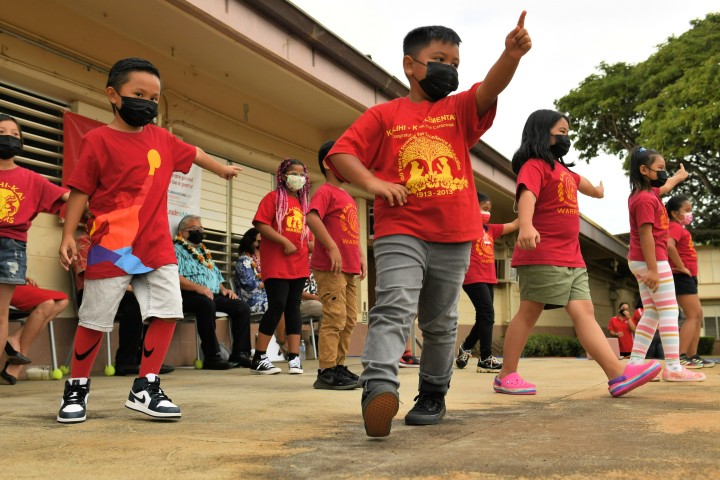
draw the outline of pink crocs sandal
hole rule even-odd
[[[641,386],[655,378],[660,373],[661,367],[658,362],[649,362],[637,365],[627,364],[622,375],[608,382],[608,390],[613,397],[619,397]]]
[[[514,372],[501,379],[496,376],[493,384],[494,392],[515,395],[536,395],[536,385],[525,381],[521,378],[517,372]]]
[[[700,382],[705,381],[706,377],[703,373],[690,370],[684,367],[680,372],[673,372],[665,369],[662,374],[662,379],[666,381],[677,382]]]

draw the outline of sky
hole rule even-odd
[[[546,0],[528,0],[524,2],[479,0],[354,0],[290,0],[298,7],[363,54],[370,55],[377,64],[408,85],[402,69],[402,41],[406,33],[418,26],[439,24],[452,28],[461,36],[459,78],[461,91],[482,80],[503,51],[505,36],[514,28],[523,9],[528,11],[525,23],[533,42],[532,50],[523,58],[512,82],[500,96],[494,125],[481,139],[509,159],[518,147],[523,126],[529,114],[538,109],[554,108],[554,101],[566,95],[596,70],[600,62],[637,64],[648,58],[671,36],[678,36],[691,28],[690,21],[720,10],[717,0],[619,0],[562,2]],[[595,184],[604,181],[605,199],[593,199],[580,195],[580,210],[583,215],[613,234],[629,232],[627,211],[628,183],[619,158],[600,154],[589,163],[579,160],[574,170]],[[578,153],[571,149],[565,161],[578,160]]]

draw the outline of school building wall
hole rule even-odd
[[[104,91],[108,68],[118,59],[135,55],[149,59],[160,69],[163,85],[158,124],[215,156],[219,161],[240,164],[244,169],[242,176],[227,183],[208,172],[203,173],[201,207],[204,226],[215,233],[218,264],[227,271],[231,266],[237,239],[249,226],[259,199],[273,188],[275,171],[280,160],[289,156],[304,161],[310,170],[313,190],[323,182],[316,161],[316,148],[329,138],[337,137],[365,108],[405,94],[406,86],[290,4],[281,0],[256,1],[220,0],[127,0],[123,2],[99,2],[92,0],[6,0],[0,22],[0,84],[66,106],[70,111],[107,123],[112,117]],[[632,299],[632,285],[617,285],[628,274],[622,270],[623,255],[612,236],[584,220],[583,253],[597,259],[598,264],[589,264],[592,291],[599,323],[604,327],[620,299]],[[57,216],[42,214],[35,221],[29,235],[29,275],[45,287],[70,292],[70,275],[60,268],[56,255],[62,228]],[[502,223],[513,220],[514,178],[506,156],[481,142],[472,151],[477,188],[489,194],[494,201],[493,222]],[[500,283],[495,297],[496,335],[501,335],[519,304],[516,282]],[[185,363],[194,356],[193,325],[180,325],[169,361]],[[367,278],[360,286],[358,325],[351,354],[359,355],[365,337],[367,312],[371,298]],[[61,358],[74,333],[77,312],[70,306],[55,324]],[[573,335],[571,322],[561,310],[542,314],[537,330]],[[367,209],[370,196],[352,186],[348,189],[357,201],[364,248],[368,248]],[[475,317],[472,306],[463,293],[460,298],[460,338],[466,334]],[[515,242],[512,235],[496,242],[497,258],[509,259]],[[29,356],[43,359],[47,344],[39,338]],[[620,263],[620,273],[607,270],[610,262]]]

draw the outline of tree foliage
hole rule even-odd
[[[600,151],[616,156],[624,161],[624,168],[628,169],[628,151],[637,144],[660,151],[666,159],[669,170],[675,170],[681,162],[691,175],[676,191],[688,194],[693,199],[696,221],[693,225],[696,238],[720,240],[720,13],[711,13],[704,19],[691,22],[692,28],[677,38],[671,37],[648,59],[636,65],[600,63],[597,73],[591,75],[567,95],[555,102],[557,109],[569,114],[574,132],[574,146],[580,153],[580,158],[590,162]]]

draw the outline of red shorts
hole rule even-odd
[[[26,284],[25,285],[16,285],[10,304],[14,307],[23,311],[30,311],[40,304],[48,300],[63,300],[68,299],[67,295],[63,292],[43,289]]]

